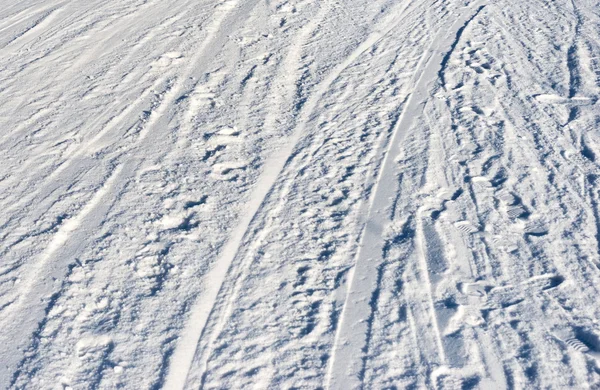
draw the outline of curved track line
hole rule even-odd
[[[178,78],[175,84],[168,92],[161,104],[150,116],[147,123],[142,129],[136,142],[130,149],[132,151],[144,144],[145,139],[152,129],[157,128],[166,129],[171,118],[169,109],[173,107],[173,103],[184,93],[191,76],[195,75],[196,70],[215,56],[217,51],[212,49],[210,55],[205,55],[206,51],[220,44],[223,38],[219,36],[219,28],[226,21],[228,16],[235,10],[235,5],[223,10],[216,9],[217,16],[214,20],[206,29],[213,32],[204,40],[191,59],[188,66],[185,70],[182,77]],[[9,207],[6,211],[13,211],[32,201],[40,193],[48,186],[52,188],[62,173],[76,163],[80,163],[84,156],[92,154],[104,138],[141,110],[141,106],[158,87],[168,79],[170,75],[164,75],[157,80],[122,111],[112,118],[102,127],[100,131],[78,148],[68,155],[66,160],[59,165],[57,169],[44,179],[44,185],[40,186],[40,189],[20,199]],[[252,0],[249,4],[254,5],[258,0]]]
[[[17,302],[10,307],[10,313],[19,310],[27,314],[19,315],[9,315],[5,312],[2,324],[3,331],[0,335],[0,343],[5,346],[15,346],[15,340],[23,339],[20,335],[26,333],[33,333],[43,318],[49,301],[57,280],[63,280],[67,261],[71,261],[76,258],[76,254],[92,231],[98,227],[102,219],[112,205],[111,199],[119,188],[124,171],[123,166],[116,166],[105,181],[78,214],[64,223],[58,230],[24,281],[24,286]],[[10,355],[10,359],[6,359],[0,366],[0,384],[9,382],[22,357],[19,351],[13,351]]]
[[[382,263],[383,229],[389,221],[387,209],[395,195],[396,187],[381,179],[394,177],[395,164],[394,159],[401,151],[401,141],[410,128],[415,118],[419,117],[433,85],[438,79],[448,52],[441,52],[445,47],[451,50],[457,37],[466,24],[484,7],[481,1],[473,4],[462,13],[448,30],[438,32],[429,49],[424,53],[413,79],[415,87],[395,128],[376,182],[374,193],[355,266],[349,281],[349,288],[336,335],[327,374],[327,387],[331,389],[354,389],[363,387],[364,358],[368,345],[370,334],[370,318],[373,311],[370,301],[379,284],[378,269]]]
[[[339,77],[341,73],[391,31],[397,24],[391,23],[381,30],[376,30],[339,64],[335,67],[310,96],[303,108],[298,125],[283,148],[269,158],[265,164],[265,168],[258,181],[254,186],[254,190],[245,208],[247,212],[242,217],[213,267],[204,278],[206,282],[203,292],[197,303],[193,308],[187,325],[178,344],[171,363],[171,371],[165,389],[181,389],[185,386],[195,354],[209,318],[213,312],[216,301],[231,267],[233,260],[240,251],[241,245],[251,223],[256,217],[282,171],[289,162],[298,143],[304,134],[304,129],[310,121],[318,103],[322,97]],[[223,314],[208,341],[209,351],[203,354],[199,359],[200,372],[195,372],[194,376],[202,379],[205,374],[211,347],[220,333],[220,329],[224,327],[227,315],[232,309],[232,300],[237,294],[240,288],[235,288],[229,299]],[[319,18],[315,18],[305,31],[311,30],[318,25]]]
[[[76,257],[76,253],[83,247],[90,234],[86,227],[100,224],[106,213],[100,212],[110,205],[117,189],[130,180],[144,160],[145,153],[141,153],[141,157],[130,156],[122,163],[123,169],[116,169],[111,176],[83,209],[61,227],[34,267],[35,271],[28,275],[23,293],[15,306],[11,306],[13,312],[18,309],[25,308],[29,314],[25,325],[22,320],[11,324],[11,332],[0,339],[7,345],[11,335],[32,330],[35,326],[35,321],[39,321],[47,302],[41,298],[50,294],[54,286],[54,280],[63,280],[66,269],[66,261]],[[142,129],[135,144],[130,148],[130,152],[153,147],[153,141],[147,136],[155,129],[168,130],[170,121],[173,115],[172,108],[176,100],[186,89],[190,78],[203,71],[206,64],[215,57],[227,38],[227,31],[244,21],[259,0],[249,0],[241,6],[232,1],[216,11],[214,20],[208,27],[210,34],[196,51],[184,73],[169,92],[159,107],[151,115],[146,126]],[[12,362],[0,366],[0,383],[4,382],[19,357],[16,353]],[[102,132],[87,143],[84,151],[74,153],[76,157],[82,155],[96,144],[107,131]],[[76,161],[82,160],[71,158],[65,167],[59,167],[58,172],[51,175],[52,178]],[[229,26],[224,30],[223,25]]]
[[[269,158],[264,164],[265,168],[254,187],[246,207],[247,212],[243,215],[236,228],[231,235],[211,270],[206,275],[203,290],[191,312],[190,316],[171,360],[168,377],[165,383],[165,389],[176,390],[183,389],[186,385],[191,368],[195,358],[199,343],[231,265],[237,253],[250,224],[264,202],[280,173],[283,169],[300,137],[301,129],[298,129],[284,147]],[[288,57],[284,67],[283,76],[286,77],[286,70],[295,68],[300,59],[300,53],[299,49],[313,29],[317,27],[322,17],[316,17],[313,21],[303,28],[299,35],[304,39],[298,39],[289,51],[293,55]],[[196,377],[203,378],[206,362],[202,361],[198,364],[202,367]],[[309,109],[311,102],[310,98],[306,105],[305,110]],[[309,114],[301,117],[304,121],[308,121]],[[328,4],[322,9],[328,9]],[[274,103],[275,107],[280,106]],[[213,342],[212,338],[209,345]],[[276,97],[280,97],[279,93]]]

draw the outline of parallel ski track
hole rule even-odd
[[[125,157],[123,162],[117,163],[109,178],[90,201],[78,214],[67,220],[36,263],[33,272],[29,273],[23,283],[24,287],[18,301],[9,308],[11,313],[17,310],[27,311],[28,315],[15,316],[5,313],[3,324],[5,330],[0,339],[7,346],[10,340],[18,340],[17,335],[26,332],[33,333],[37,322],[42,320],[47,299],[43,299],[51,294],[55,280],[63,280],[68,267],[66,261],[76,257],[76,253],[83,248],[85,239],[89,234],[79,237],[76,230],[82,226],[92,229],[101,223],[120,188],[131,180],[144,160],[143,155],[138,159],[138,153],[129,153],[132,157]],[[135,144],[130,148],[130,152],[152,147],[152,140],[147,136],[158,128],[163,132],[169,130],[169,123],[173,116],[174,103],[191,88],[190,81],[203,73],[207,64],[218,54],[220,48],[227,42],[227,32],[238,27],[251,13],[258,0],[250,0],[241,4],[231,1],[225,5],[225,9],[218,9],[213,20],[207,30],[211,32],[196,50],[182,74],[168,92],[157,109],[151,113],[147,123],[142,129]],[[124,116],[120,114],[73,156],[48,179],[50,188],[56,186],[51,179],[62,173],[74,163],[78,161],[77,171],[81,172],[80,163],[89,168],[91,160],[82,156],[93,149],[101,138],[110,130],[118,126]],[[10,383],[18,373],[19,356],[14,355],[10,362],[5,362],[0,367],[0,383]],[[20,318],[23,320],[6,324],[11,318]],[[138,105],[133,105],[125,111],[130,113]],[[100,207],[105,212],[98,212]]]
[[[203,291],[191,312],[187,327],[183,333],[170,364],[171,370],[165,389],[183,389],[192,374],[190,370],[195,359],[194,369],[193,376],[200,379],[200,384],[204,381],[210,352],[231,311],[240,286],[235,286],[222,313],[215,313],[215,305],[220,292],[230,272],[230,268],[235,258],[241,250],[242,244],[252,222],[260,212],[267,199],[270,195],[277,180],[293,156],[298,144],[304,135],[306,127],[313,118],[313,114],[319,102],[343,71],[353,64],[361,55],[369,50],[399,24],[397,18],[380,29],[376,29],[349,55],[333,69],[308,98],[302,109],[297,126],[283,148],[275,154],[264,164],[265,168],[258,181],[254,186],[254,191],[246,205],[246,212],[241,218],[212,269],[205,277]],[[205,334],[205,327],[211,316],[219,314],[216,327],[209,334]],[[321,18],[316,18],[313,22],[306,26],[300,36],[308,36],[319,24]],[[198,344],[202,338],[207,340],[208,350],[203,352],[202,356],[194,356],[198,352]],[[323,8],[322,17],[327,13],[328,8]],[[299,53],[298,48],[294,47],[290,51]],[[294,46],[301,46],[302,39]]]
[[[283,148],[269,158],[264,165],[265,169],[261,174],[246,205],[246,211],[238,222],[237,227],[231,234],[219,257],[205,277],[201,293],[192,309],[188,322],[181,336],[170,363],[170,369],[165,385],[166,389],[172,390],[185,388],[198,349],[198,345],[210,316],[213,312],[216,301],[228,274],[231,265],[240,248],[243,239],[251,223],[271,191],[274,184],[287,162],[300,138],[301,129],[297,128]],[[317,26],[328,10],[329,2],[320,11],[320,15],[302,29],[296,42],[290,49],[283,71],[283,77],[288,77],[287,72],[298,67],[300,59],[300,49],[309,35]],[[198,365],[199,372],[194,372],[194,376],[203,381],[204,377],[207,357],[201,356]],[[300,127],[307,121],[316,103],[310,98],[304,107],[305,111],[311,111],[300,120]],[[219,332],[214,332],[209,342],[209,346],[213,344],[215,335]]]
[[[479,1],[464,9],[450,29],[438,32],[430,47],[423,55],[414,77],[414,91],[409,98],[405,109],[393,132],[390,143],[385,153],[384,162],[375,184],[374,193],[355,266],[350,279],[345,303],[336,335],[326,379],[328,389],[351,389],[362,388],[365,365],[364,357],[368,347],[370,335],[370,319],[373,309],[370,301],[379,284],[377,271],[382,261],[381,255],[384,244],[382,234],[385,226],[389,221],[387,210],[395,195],[396,187],[390,184],[394,180],[382,180],[394,177],[395,158],[401,151],[401,142],[415,119],[421,115],[423,105],[430,96],[429,92],[434,84],[439,80],[446,57],[452,50],[465,27],[485,6],[483,1]]]
[[[124,99],[131,98],[131,103],[105,123],[101,122],[117,109],[116,104],[111,105],[102,111],[96,120],[92,120],[87,126],[88,129],[100,128],[95,135],[86,141],[71,153],[64,154],[65,159],[51,174],[46,177],[37,185],[37,189],[20,198],[9,206],[5,211],[8,216],[15,210],[26,210],[34,204],[36,199],[44,199],[56,189],[57,184],[64,181],[73,176],[72,168],[78,172],[85,172],[91,163],[85,156],[90,155],[96,145],[115,131],[122,128],[131,117],[137,117],[152,94],[169,78],[171,74],[164,74],[146,89],[140,92],[136,90],[137,95],[132,94]],[[37,120],[64,104],[64,99],[62,95],[50,108],[42,110],[16,128],[13,132],[18,134]],[[13,149],[23,140],[19,139],[10,139],[12,145],[8,145],[4,140],[0,141],[0,146],[5,149]],[[123,31],[119,29],[98,43],[102,45]],[[27,172],[33,168],[30,164],[35,164],[38,160],[34,160],[30,163],[26,162],[22,171]],[[77,70],[77,64],[73,64],[66,76],[72,76],[73,71]],[[140,138],[138,144],[144,139]],[[122,64],[123,60],[116,65]],[[143,12],[143,8],[138,11]]]

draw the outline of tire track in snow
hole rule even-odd
[[[263,205],[269,196],[276,181],[293,156],[299,142],[304,134],[304,130],[313,118],[313,114],[319,101],[341,74],[364,53],[373,47],[397,25],[397,18],[382,29],[377,29],[372,33],[349,55],[333,69],[323,81],[318,84],[316,89],[308,98],[302,108],[297,126],[283,148],[270,157],[264,165],[265,169],[257,182],[246,206],[247,211],[238,223],[237,228],[233,231],[218,260],[205,277],[206,284],[202,293],[188,320],[188,324],[181,337],[171,362],[171,369],[165,388],[170,389],[182,389],[188,384],[194,367],[198,366],[198,372],[193,372],[193,376],[203,384],[211,349],[225,325],[226,320],[233,309],[234,300],[239,292],[239,284],[233,288],[233,292],[227,298],[227,303],[223,313],[221,313],[217,324],[208,337],[208,350],[203,352],[201,356],[194,356],[198,351],[198,345],[204,334],[205,327],[214,310],[215,304],[230,271],[231,264],[242,248],[242,243],[252,222],[260,212]],[[299,39],[291,50],[298,63],[301,58],[300,48],[307,37],[321,23],[321,18],[316,18],[299,33],[305,39]],[[262,234],[252,246],[257,248],[266,234]],[[294,69],[297,64],[288,62],[283,69]],[[330,8],[326,6],[321,12],[323,18]],[[410,5],[406,3],[403,7],[405,9]]]
[[[374,193],[355,266],[350,277],[346,300],[335,339],[326,379],[328,388],[339,389],[349,389],[362,388],[366,354],[369,342],[372,316],[376,302],[371,301],[377,294],[380,281],[378,269],[382,263],[383,233],[385,226],[390,220],[388,209],[395,196],[396,187],[383,179],[395,177],[395,165],[394,158],[400,154],[402,139],[411,126],[414,118],[419,117],[433,84],[439,80],[445,58],[452,49],[463,28],[484,8],[483,2],[479,1],[464,9],[449,30],[440,31],[433,40],[429,49],[424,53],[413,79],[415,87],[395,128],[376,182]]]

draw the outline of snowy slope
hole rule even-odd
[[[0,388],[65,389],[301,388],[357,389],[531,389],[599,388],[600,384],[600,121],[600,4],[590,0],[172,0],[0,0]]]

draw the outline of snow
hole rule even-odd
[[[596,388],[600,382],[600,224],[598,103],[600,92],[600,8],[590,0],[477,1],[467,0],[178,0],[0,1],[0,318],[0,384],[2,388],[110,389],[265,388],[422,388],[445,389]]]

